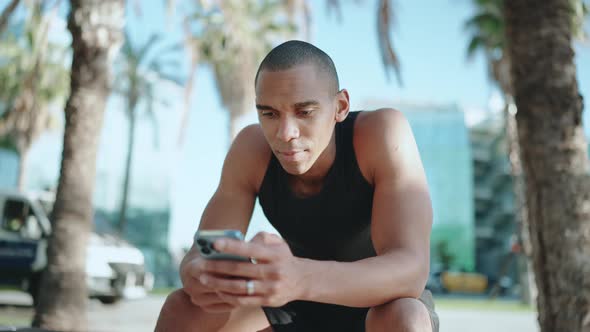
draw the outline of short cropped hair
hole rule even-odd
[[[309,43],[297,40],[292,40],[280,44],[270,51],[262,61],[257,71],[254,83],[256,86],[260,72],[264,70],[269,71],[276,71],[287,70],[299,65],[310,64],[316,66],[318,70],[325,74],[329,81],[330,87],[334,94],[339,91],[339,81],[335,66],[330,56],[320,49]]]

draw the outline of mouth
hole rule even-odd
[[[286,161],[297,161],[301,160],[304,154],[307,150],[288,150],[278,151],[279,156]]]
[[[288,156],[296,155],[296,154],[305,151],[303,150],[287,150],[285,151],[279,151],[279,153],[283,155]]]

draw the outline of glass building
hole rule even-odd
[[[427,106],[415,107],[408,106],[400,109],[406,116],[412,127],[425,169],[429,185],[434,213],[431,241],[431,253],[432,263],[451,269],[471,271],[475,269],[475,262],[473,206],[473,172],[470,145],[468,131],[465,124],[463,112],[454,106],[444,107]]]
[[[126,224],[123,235],[124,238],[142,250],[145,256],[147,269],[154,273],[156,286],[175,286],[178,281],[178,272],[176,268],[176,264],[171,256],[169,246],[170,204],[168,178],[166,174],[139,172],[132,176],[129,193],[128,205],[126,213]],[[123,190],[123,181],[121,176],[106,173],[103,171],[98,174],[95,195],[95,203],[96,213],[111,224],[112,228],[116,230],[119,220],[121,194]]]
[[[516,280],[517,275],[516,267],[511,256],[511,246],[516,239],[517,232],[515,212],[516,207],[513,183],[511,173],[511,167],[509,163],[506,136],[502,114],[497,114],[486,119],[470,129],[470,136],[473,154],[474,176],[474,201],[476,252],[476,271],[487,275],[491,283],[495,283],[501,276],[509,276]]]

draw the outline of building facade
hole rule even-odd
[[[473,160],[474,178],[473,176],[474,194],[475,238],[476,246],[476,270],[486,275],[492,284],[497,283],[502,276],[510,277],[513,282],[517,280],[515,259],[511,252],[511,248],[517,238],[516,213],[515,197],[510,165],[508,157],[507,142],[502,114],[497,114],[470,128],[470,137]]]

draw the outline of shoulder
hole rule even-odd
[[[354,130],[354,144],[357,161],[362,172],[373,185],[376,172],[385,167],[394,167],[400,160],[405,157],[407,150],[414,150],[415,144],[414,137],[409,122],[402,112],[391,108],[384,108],[371,111],[365,111],[360,113],[355,121]]]
[[[263,180],[272,152],[263,134],[262,130],[258,124],[253,124],[246,127],[240,131],[233,141],[225,160],[222,177],[222,181],[228,180],[246,187],[250,190],[257,192]]]
[[[362,111],[358,116],[355,125],[355,137],[358,133],[360,136],[371,140],[375,136],[383,138],[381,135],[385,134],[392,129],[399,129],[408,126],[408,121],[401,111],[391,108],[383,108],[372,111]]]

